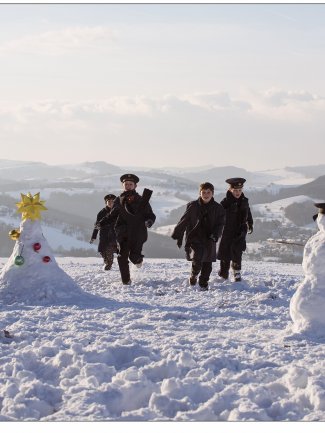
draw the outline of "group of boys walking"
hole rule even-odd
[[[187,204],[186,210],[174,229],[171,237],[177,241],[177,246],[181,248],[185,237],[184,247],[187,260],[192,262],[189,283],[192,287],[198,283],[201,291],[208,290],[208,284],[212,269],[212,263],[220,259],[220,268],[217,274],[224,280],[229,278],[230,267],[232,268],[235,282],[241,281],[241,274],[242,254],[246,247],[246,235],[253,232],[253,220],[248,201],[243,192],[243,187],[246,180],[242,178],[230,178],[225,181],[230,185],[225,198],[219,203],[214,200],[214,186],[208,182],[202,183],[199,188],[199,196],[197,200],[192,201]],[[142,267],[143,259],[142,248],[148,237],[147,229],[151,227],[155,221],[156,217],[149,202],[152,191],[146,188],[141,196],[135,191],[139,180],[138,176],[131,174],[124,174],[120,179],[124,191],[117,197],[111,193],[104,197],[106,206],[98,213],[90,244],[96,239],[99,231],[99,240],[98,251],[104,259],[104,270],[111,270],[115,253],[117,253],[117,259],[123,284],[127,285],[131,284],[129,261],[138,267]]]

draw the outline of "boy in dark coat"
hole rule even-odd
[[[118,245],[118,262],[121,275],[122,283],[127,285],[131,284],[129,265],[129,260],[138,267],[142,267],[143,259],[142,248],[147,239],[148,235],[147,228],[151,227],[155,221],[156,217],[149,203],[152,191],[145,189],[142,197],[135,190],[140,179],[135,174],[126,174],[120,177],[124,191],[115,199],[113,207],[109,215],[107,215],[97,224],[101,228],[112,221],[116,221],[114,228]]]
[[[117,197],[113,194],[107,194],[104,198],[106,205],[97,215],[95,226],[90,241],[91,245],[97,237],[98,231],[100,232],[99,237],[98,251],[101,255],[104,261],[104,270],[110,270],[112,266],[114,258],[114,254],[117,250],[116,238],[114,228],[114,223],[109,224],[99,229],[97,226],[98,222],[104,218],[105,216],[109,214],[113,206],[114,201]]]
[[[233,270],[235,281],[241,281],[241,274],[242,254],[246,249],[246,233],[253,233],[253,220],[249,205],[248,199],[244,195],[242,191],[243,186],[246,180],[242,178],[230,178],[225,181],[230,185],[225,198],[220,202],[226,212],[226,222],[219,248],[218,255],[220,262],[220,269],[218,273],[221,278],[228,279],[229,275],[230,263]]]
[[[200,197],[196,200],[189,203],[185,212],[176,226],[171,236],[173,239],[177,240],[178,247],[181,248],[185,231],[185,250],[187,255],[187,259],[192,262],[191,275],[189,281],[193,287],[197,282],[197,278],[199,275],[199,285],[202,291],[208,290],[208,283],[212,268],[212,262],[215,262],[217,258],[216,249],[216,244],[222,233],[225,221],[225,213],[223,207],[213,199],[214,187],[210,182],[205,182],[200,185]]]

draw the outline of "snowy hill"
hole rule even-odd
[[[46,299],[7,305],[0,298],[0,330],[7,330],[0,335],[0,421],[7,421],[229,421],[325,421],[324,341],[291,334],[292,323],[289,316],[289,302],[303,276],[301,266],[275,263],[244,262],[243,283],[219,283],[214,269],[210,291],[202,292],[188,286],[189,264],[183,260],[146,260],[142,270],[132,269],[133,286],[121,286],[116,261],[110,274],[103,272],[100,259],[60,258],[58,263],[90,297],[87,301],[76,296],[67,303],[58,301],[55,305]]]
[[[279,200],[269,203],[265,204],[253,205],[252,208],[253,212],[260,214],[264,221],[273,220],[278,220],[281,224],[285,225],[290,223],[289,219],[285,217],[284,211],[286,208],[294,203],[301,204],[307,202],[312,202],[311,198],[302,194],[301,196],[295,196],[288,198]]]

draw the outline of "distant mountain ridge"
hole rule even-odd
[[[232,166],[208,166],[187,168],[182,170],[177,168],[163,168],[159,169],[134,167],[130,166],[117,166],[104,161],[86,162],[76,164],[56,165],[51,165],[40,162],[8,160],[0,160],[0,184],[6,181],[11,181],[45,179],[53,181],[64,180],[91,180],[91,177],[123,174],[124,172],[133,171],[140,173],[146,176],[161,177],[165,179],[178,178],[186,179],[187,181],[200,183],[205,181],[209,181],[213,182],[223,190],[225,186],[225,180],[230,177],[243,177],[247,179],[247,187],[251,188],[258,187],[264,187],[268,184],[278,181],[286,176],[282,174],[274,174],[274,170],[259,171],[251,172],[243,168]],[[318,166],[298,167],[288,167],[284,169],[288,172],[298,174],[302,177],[311,177],[315,178],[325,173],[325,165]]]
[[[325,174],[325,164],[319,164],[321,165],[311,166],[306,166],[290,167],[286,167],[287,170],[303,174],[307,177],[312,177],[316,178],[321,176]]]

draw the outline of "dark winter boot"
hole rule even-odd
[[[212,270],[212,262],[204,262],[203,261],[200,275],[199,280],[200,291],[207,291],[208,289],[208,283]]]
[[[196,285],[198,276],[201,270],[202,265],[201,262],[193,260],[192,263],[191,270],[191,274],[189,280],[189,284],[192,286]]]
[[[114,251],[112,247],[110,247],[104,252],[103,256],[104,260],[104,264],[103,269],[106,271],[111,269],[114,259]]]
[[[136,264],[135,262],[135,266],[138,268],[141,268],[143,264],[143,259],[139,260]]]
[[[200,280],[199,283],[200,291],[207,291],[208,289],[208,282],[206,281]]]
[[[230,261],[221,260],[220,263],[220,270],[218,271],[218,275],[222,278],[226,280],[229,278],[229,275]]]
[[[124,285],[128,285],[130,280],[129,262],[128,259],[127,255],[127,251],[124,251],[123,254],[119,254],[117,258],[121,276],[122,282]]]
[[[235,282],[240,282],[241,280],[241,262],[232,262],[232,267],[234,275],[234,278]]]
[[[122,281],[122,284],[125,285],[131,285],[131,280],[127,280],[129,281]]]

